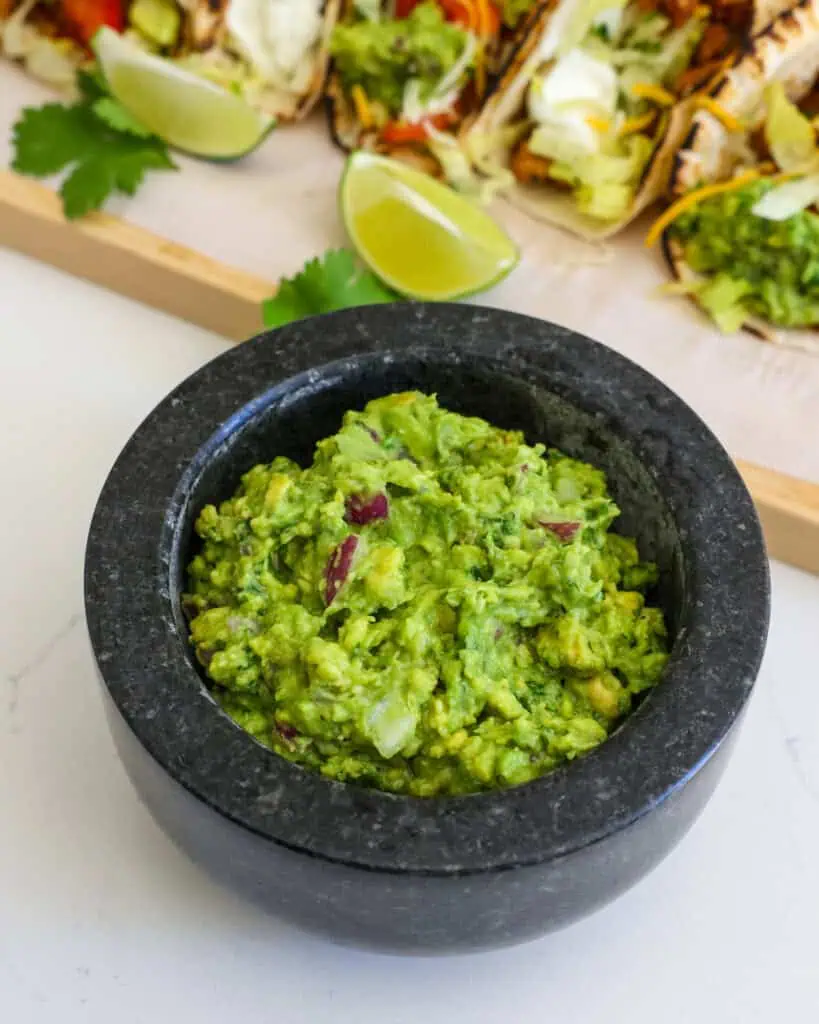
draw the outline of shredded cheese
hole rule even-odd
[[[484,51],[482,46],[477,49],[475,57],[474,79],[476,93],[479,98],[483,97],[486,87],[486,70],[483,61]]]
[[[695,16],[702,18],[706,18],[710,17],[711,11],[710,6],[706,4],[701,4],[696,6],[693,12]]]
[[[490,17],[487,5],[489,0],[475,0],[474,7],[476,14],[476,29],[478,34],[482,39],[486,39],[489,35]]]
[[[651,247],[657,242],[667,227],[683,213],[712,196],[738,189],[761,177],[759,171],[754,169],[743,173],[729,181],[705,185],[683,196],[664,211],[653,224],[648,233],[645,240],[646,247]]]
[[[586,122],[592,129],[601,134],[605,134],[609,132],[611,127],[611,123],[608,119],[592,115],[588,115],[585,119]]]
[[[481,35],[481,14],[479,8],[474,0],[459,0],[462,7],[466,10],[468,17],[468,24],[467,29],[474,34]]]
[[[650,126],[655,117],[655,112],[650,111],[642,115],[626,119],[620,127],[618,134],[621,137],[637,133]]]
[[[732,54],[720,61],[712,77],[707,82],[703,90],[709,92],[720,80],[725,71],[729,69],[734,63],[736,59],[736,55]]]
[[[662,87],[651,83],[644,83],[638,82],[633,85],[630,91],[634,97],[651,101],[661,106],[671,106],[675,104],[676,100],[673,94]]]
[[[706,95],[698,95],[695,100],[695,105],[700,108],[708,112],[720,122],[729,132],[736,133],[740,133],[745,130],[743,125],[737,118],[722,107],[712,98]]]
[[[351,87],[351,96],[354,108],[362,129],[366,130],[372,128],[374,123],[368,100],[363,88],[360,84],[356,84]]]

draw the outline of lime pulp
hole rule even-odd
[[[143,125],[170,145],[193,155],[219,160],[236,159],[257,147],[273,126],[273,120],[253,108],[240,97],[203,78],[164,59],[142,51],[139,47],[109,28],[101,28],[94,38],[93,47],[113,96]]]
[[[503,279],[517,263],[520,256],[513,242],[488,214],[470,200],[423,173],[400,162],[359,149],[348,158],[340,186],[340,205],[345,227],[360,257],[379,278],[401,295],[415,299],[440,301],[460,298],[488,288]]]

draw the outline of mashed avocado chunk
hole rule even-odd
[[[781,221],[767,220],[750,212],[756,203],[773,186],[770,181],[755,181],[742,188],[706,199],[678,218],[669,229],[669,236],[683,245],[685,260],[695,272],[708,277],[693,290],[696,298],[722,329],[730,332],[738,329],[751,313],[783,328],[819,325],[819,216],[807,209]]]
[[[320,442],[308,469],[280,456],[246,473],[234,498],[203,509],[195,525],[203,547],[189,565],[189,593],[185,596],[193,645],[218,701],[240,726],[283,757],[335,779],[417,796],[460,794],[523,783],[599,745],[630,710],[635,698],[657,683],[668,657],[662,611],[646,604],[644,593],[656,580],[656,568],[640,561],[634,541],[608,531],[618,512],[599,470],[555,451],[525,444],[522,435],[444,410],[433,397],[412,392],[376,399],[361,412],[348,412],[339,433]]]
[[[399,117],[402,111],[405,87],[412,80],[419,82],[419,99],[426,100],[463,53],[468,37],[462,28],[445,20],[440,7],[432,0],[425,0],[414,8],[406,18],[374,21],[365,20],[336,26],[331,37],[330,50],[345,88],[360,85],[369,100],[381,103],[392,117]]]

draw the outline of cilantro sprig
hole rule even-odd
[[[45,177],[67,171],[60,188],[66,218],[74,219],[101,207],[112,194],[134,195],[148,170],[176,170],[166,145],[137,121],[124,107],[109,94],[102,76],[96,72],[79,72],[78,77],[79,99],[73,104],[49,103],[39,108],[26,108],[13,128],[13,169],[28,176]]]
[[[274,296],[263,303],[262,311],[263,323],[266,328],[274,328],[305,317],[363,305],[388,303],[401,300],[399,296],[384,284],[369,270],[361,267],[352,251],[343,248],[326,252],[322,257],[309,260],[301,271],[291,278],[282,279]]]

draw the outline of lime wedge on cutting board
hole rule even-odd
[[[381,280],[400,294],[413,299],[442,301],[461,298],[496,284],[518,263],[519,255],[514,243],[483,210],[445,185],[399,161],[360,150],[349,156],[340,185],[340,205],[345,227],[360,257]]]
[[[96,33],[92,45],[113,96],[144,126],[168,144],[193,155],[218,160],[231,160],[246,155],[260,143],[275,124],[274,120],[251,107],[240,97],[164,59],[148,53],[110,28],[102,28]]]

